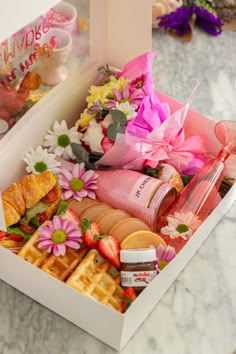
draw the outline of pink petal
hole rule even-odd
[[[85,172],[83,176],[83,179],[84,183],[89,182],[89,181],[94,179],[94,172],[93,170],[89,170]]]
[[[79,197],[80,198],[86,197],[87,195],[87,191],[86,190],[82,190],[80,191],[75,193],[75,195]]]
[[[165,259],[168,263],[169,262],[176,256],[176,252],[174,247],[168,245],[166,249],[165,255]]]
[[[53,247],[53,254],[56,256],[64,256],[66,251],[66,245],[65,247],[64,243],[62,244],[55,244]]]
[[[159,261],[161,260],[165,252],[165,250],[164,246],[160,244],[156,249],[156,255]]]
[[[78,163],[76,164],[75,165],[72,172],[73,178],[81,178],[81,176],[84,172],[85,170],[84,166],[86,165],[84,163],[80,163],[79,165]]]
[[[64,200],[68,200],[69,199],[73,196],[74,192],[71,190],[66,190],[64,191],[63,191],[62,195]]]
[[[96,194],[92,191],[88,191],[88,195],[87,196],[92,199],[96,199]]]
[[[61,177],[59,177],[59,183],[61,187],[65,189],[69,189],[70,187],[69,186],[69,182],[71,182]]]
[[[45,241],[43,241],[38,243],[38,248],[46,249],[52,246],[53,244],[53,242],[49,240]]]
[[[65,242],[65,245],[68,247],[75,249],[79,249],[80,247],[79,243],[75,241],[71,240],[69,240]]]
[[[64,229],[68,236],[69,237],[71,233],[76,232],[76,231],[78,228],[78,224],[74,221],[67,219],[68,220],[68,224],[66,224]]]
[[[52,234],[54,230],[52,230],[52,231],[47,228],[40,228],[39,233],[40,237],[44,237],[50,239]]]
[[[74,195],[73,198],[78,201],[82,201],[82,197],[78,196],[79,195]]]
[[[87,186],[87,183],[85,187],[88,191],[88,189],[97,189],[98,188],[97,184],[93,184],[89,185],[89,183]]]
[[[61,229],[61,219],[56,215],[55,215],[52,220],[53,225],[54,227],[54,231],[60,229]]]
[[[42,235],[41,234],[38,240],[38,242],[44,241],[51,240],[51,234],[50,237]]]
[[[82,235],[81,231],[79,230],[75,230],[69,233],[71,234],[68,235],[68,239],[72,239],[70,238],[76,239],[74,238],[80,239]]]
[[[94,192],[90,191],[88,192],[88,196],[86,196],[94,200],[96,199],[96,194]],[[93,193],[93,195],[91,194],[89,193]]]
[[[127,87],[126,85],[123,89],[122,95],[123,93],[123,98],[126,99],[130,96],[129,91],[128,85]]]
[[[61,169],[61,173],[62,177],[66,178],[65,179],[70,181],[73,177],[72,178],[72,173],[66,169]]]
[[[113,89],[113,93],[115,97],[116,100],[119,101],[123,98],[122,97],[120,91],[116,89]]]
[[[73,178],[79,178],[81,173],[80,172],[80,164],[76,163],[78,164],[75,164],[74,169],[73,167],[72,174]]]

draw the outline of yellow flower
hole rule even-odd
[[[81,113],[80,117],[81,118],[77,120],[76,125],[80,126],[81,127],[86,127],[88,124],[90,120],[94,118],[96,114],[95,113],[93,114],[92,115],[87,113],[87,109],[86,109]]]
[[[86,99],[88,103],[88,106],[92,105],[95,101],[99,101],[102,106],[106,104],[108,100],[114,98],[113,91],[113,89],[117,89],[121,92],[125,86],[128,86],[129,82],[130,81],[122,77],[118,79],[114,77],[111,77],[109,82],[101,86],[91,86],[91,87],[89,91],[90,94]]]
[[[88,105],[92,105],[95,101],[99,101],[103,106],[106,102],[107,104],[107,97],[108,97],[112,94],[112,90],[106,85],[102,85],[104,86],[91,86],[90,90],[89,91],[90,94],[86,99],[88,103]]]
[[[121,93],[123,89],[123,88],[129,85],[129,80],[123,77],[121,77],[118,79],[114,78],[116,77],[111,77],[111,81],[108,84],[110,87],[112,91],[114,88],[120,91]]]

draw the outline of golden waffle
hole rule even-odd
[[[97,250],[93,249],[88,252],[87,254],[66,282],[68,285],[84,294],[89,296],[103,304],[104,304],[118,311],[122,312],[121,305],[121,299],[123,295],[124,291],[120,285],[120,276],[118,271],[106,260],[99,254]]]
[[[65,281],[72,272],[81,261],[88,251],[88,248],[87,248],[82,245],[79,249],[76,250],[72,249],[67,249],[65,256],[58,256],[50,255],[50,257],[46,259],[46,261],[42,267],[41,268],[42,270],[62,281]]]
[[[37,244],[38,244],[39,233],[35,232],[31,237],[29,241],[23,246],[18,255],[32,264],[40,268],[49,274],[55,277],[60,280],[65,281],[68,277],[73,271],[89,250],[82,244],[78,250],[71,249],[67,249],[65,256],[58,256],[58,257],[48,253],[47,250],[43,250],[38,248]]]
[[[39,234],[37,230],[22,248],[18,254],[21,257],[26,260],[30,263],[40,268],[45,261],[50,255],[47,251],[47,250],[40,249],[39,250],[37,241],[39,237]]]

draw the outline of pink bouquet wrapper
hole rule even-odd
[[[118,134],[115,143],[102,157],[97,163],[98,166],[109,166],[115,168],[142,170],[143,166],[147,165],[151,167],[156,167],[159,162],[166,162],[171,164],[176,168],[179,173],[194,174],[203,164],[205,160],[203,156],[206,152],[204,141],[204,135],[192,136],[186,139],[183,126],[193,98],[199,86],[198,84],[193,91],[187,103],[167,118],[162,124],[158,125],[148,133],[145,137],[128,133],[122,134]]]

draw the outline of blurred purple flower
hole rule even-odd
[[[219,18],[209,11],[203,7],[198,5],[195,3],[193,3],[193,11],[196,15],[196,24],[200,27],[205,31],[212,35],[216,36],[220,34],[221,34],[223,24]]]
[[[191,29],[189,22],[189,20],[192,16],[193,15],[193,11],[192,7],[184,6],[183,6],[179,8],[174,12],[172,12],[159,18],[162,20],[160,21],[159,26],[161,28],[172,29],[177,32],[176,33],[176,34],[181,36],[183,35]]]
[[[194,15],[196,15],[196,24],[209,34],[216,36],[222,32],[222,28],[223,24],[219,18],[202,6],[198,6],[194,1],[190,6],[185,6],[179,7],[176,11],[158,18],[160,21],[159,26],[160,28],[171,29],[175,31],[177,35],[182,36],[191,29],[189,22],[190,18]]]

